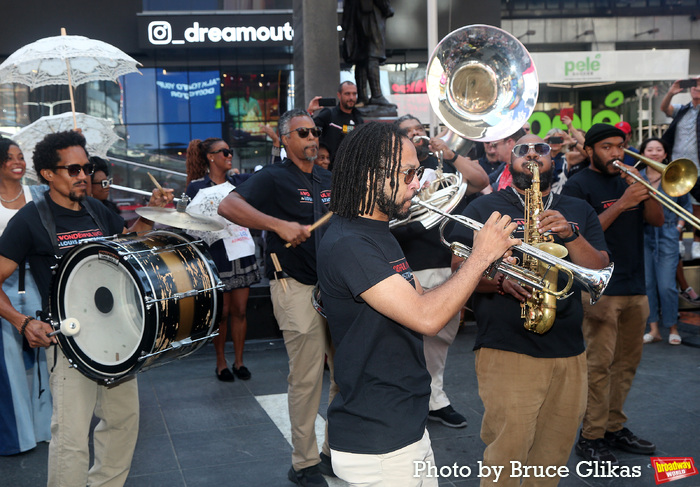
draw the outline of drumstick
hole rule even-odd
[[[149,172],[147,172],[148,175],[151,179],[156,188],[162,192],[163,192],[163,188],[162,187],[158,182],[154,176]]]
[[[313,231],[320,226],[326,223],[330,218],[333,214],[333,212],[329,211],[320,218],[309,227],[309,232]],[[286,248],[290,248],[292,244],[288,242],[285,245]]]
[[[276,273],[281,273],[282,269],[276,253],[271,253],[270,256],[272,261],[275,268]],[[284,278],[279,279],[277,278],[277,274],[275,274],[275,279],[280,281],[283,287],[285,294],[287,291],[287,286],[286,279]]]

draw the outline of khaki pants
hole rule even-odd
[[[643,344],[643,335],[649,313],[647,295],[621,296],[602,296],[594,306],[590,305],[588,295],[584,293],[582,297],[584,314],[583,331],[587,346],[588,384],[588,400],[586,412],[583,422],[582,436],[587,439],[603,438],[606,431],[614,432],[621,430],[627,418],[623,411],[623,406],[641,359]]]
[[[486,348],[477,349],[475,360],[479,391],[485,410],[482,422],[481,437],[486,445],[484,453],[484,465],[491,467],[504,467],[496,484],[494,475],[481,478],[481,486],[520,486],[521,479],[511,469],[510,461],[518,461],[524,466],[563,466],[567,463],[586,404],[586,364],[585,353],[573,357],[559,358],[538,358],[512,352]],[[560,480],[559,476],[539,478],[530,476],[522,479],[522,486],[556,486]]]
[[[53,346],[47,350],[47,360],[50,373],[50,387],[53,398],[53,413],[51,423],[51,439],[49,447],[48,476],[48,487],[104,486],[115,487],[124,485],[129,472],[138,434],[139,416],[138,388],[136,378],[130,378],[112,386],[102,385],[86,377],[70,365],[60,348]],[[88,437],[93,414],[101,420],[94,429],[94,465],[89,469],[89,454]],[[54,354],[57,362],[54,367]]]
[[[332,450],[332,461],[334,473],[353,487],[438,487],[438,480],[436,476],[428,477],[429,471],[425,468],[419,469],[420,474],[416,475],[417,462],[428,462],[434,466],[435,462],[429,435],[426,430],[421,440],[395,451],[377,455],[348,453]]]
[[[459,312],[434,336],[424,336],[424,353],[426,361],[426,367],[431,376],[431,392],[429,406],[429,411],[435,411],[450,405],[450,401],[443,388],[444,373],[449,346],[453,343],[459,328]],[[443,283],[452,273],[451,268],[437,268],[414,271],[414,277],[420,282],[422,289],[427,290]]]
[[[322,390],[324,363],[324,358],[327,354],[331,377],[331,383],[329,393],[329,405],[338,390],[337,386],[333,380],[333,357],[334,353],[326,321],[313,307],[311,299],[313,286],[303,284],[291,278],[286,278],[287,292],[279,281],[271,281],[270,286],[274,315],[282,331],[289,360],[288,391],[288,404],[292,433],[292,465],[296,471],[318,464],[320,460],[315,431],[315,422],[319,408]],[[326,436],[322,449],[325,454],[330,455],[328,444],[326,427]]]

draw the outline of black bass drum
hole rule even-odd
[[[51,320],[54,326],[75,331],[57,334],[59,344],[69,361],[87,377],[109,383],[130,376],[155,365],[161,365],[172,359],[185,357],[200,348],[214,333],[220,319],[222,304],[222,286],[216,267],[202,244],[185,235],[167,231],[154,231],[140,236],[128,235],[82,244],[68,252],[61,260],[53,278],[50,299]]]

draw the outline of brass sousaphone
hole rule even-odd
[[[534,110],[538,95],[539,85],[535,67],[530,54],[518,40],[506,31],[487,25],[469,25],[456,30],[445,37],[435,49],[428,63],[426,81],[428,97],[433,110],[450,131],[443,139],[453,151],[465,156],[475,141],[488,142],[502,139],[514,133],[524,125]],[[462,181],[461,173],[442,174],[416,196],[423,202],[447,212],[453,211],[466,192],[466,183]],[[441,221],[443,217],[414,202],[410,209],[411,213],[408,219],[389,222],[391,227],[418,221],[428,230]]]

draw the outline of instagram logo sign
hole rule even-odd
[[[169,22],[165,21],[151,21],[148,26],[148,38],[150,43],[154,45],[165,45],[171,43],[172,39],[172,28]]]

